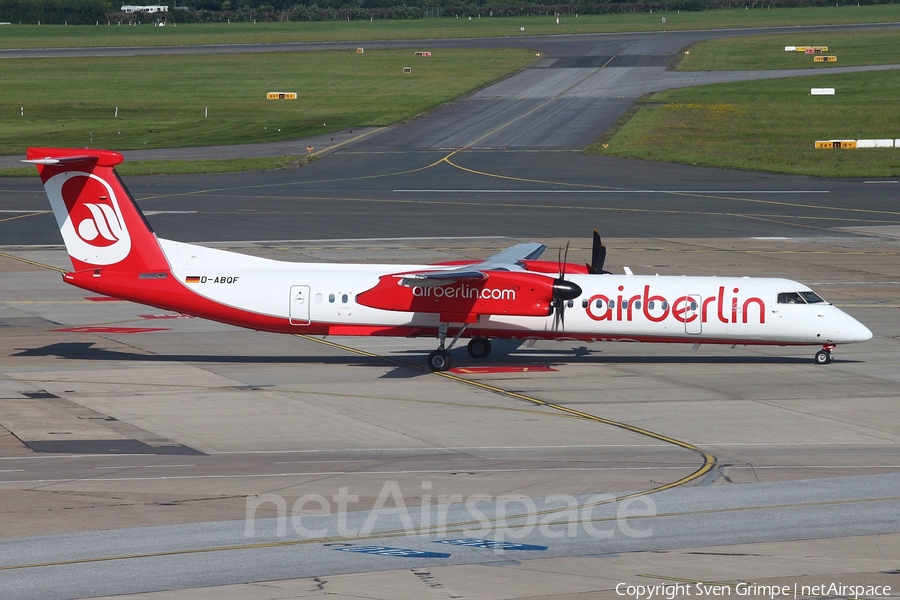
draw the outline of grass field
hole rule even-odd
[[[185,45],[232,43],[310,42],[356,40],[426,39],[466,37],[500,37],[607,32],[737,28],[799,25],[804,26],[849,23],[900,22],[900,3],[886,5],[825,7],[730,9],[689,12],[665,11],[600,15],[563,15],[558,26],[554,17],[452,18],[405,20],[253,23],[248,22],[225,24],[170,24],[164,27],[143,26],[82,26],[12,25],[0,27],[0,48]]]
[[[0,92],[0,154],[22,154],[27,145],[86,146],[131,149],[260,142],[295,139],[351,127],[386,125],[410,118],[517,70],[534,56],[526,50],[439,50],[430,58],[415,58],[410,50],[370,51],[365,53],[329,52],[76,59],[4,59]],[[669,92],[651,100],[666,106],[645,107],[614,137],[608,150],[596,144],[589,152],[750,169],[829,175],[897,174],[898,155],[881,150],[827,155],[811,149],[814,139],[888,137],[897,118],[897,73],[842,77],[837,98],[808,97],[808,88],[818,84],[812,79],[760,82]],[[558,26],[553,17],[459,19],[449,18],[400,21],[241,23],[154,27],[13,25],[0,27],[0,48],[201,44],[503,36],[509,37],[572,33],[754,27],[900,21],[900,4],[874,6],[633,13],[598,16],[563,16]],[[839,57],[838,65],[900,62],[900,46],[893,31],[807,37],[773,36],[722,40],[694,46],[678,69],[768,69],[813,66],[812,57],[783,51],[783,45],[825,44]],[[123,164],[122,173],[235,171],[289,166],[290,159],[248,159],[235,161],[148,162]],[[266,101],[267,91],[297,91],[298,101]],[[0,176],[33,172],[29,169],[0,169]],[[831,76],[820,85],[836,86]],[[412,66],[412,74],[402,74],[403,66]]]
[[[815,140],[846,139],[900,138],[900,70],[819,76],[703,86],[663,92],[651,96],[643,107],[610,139],[605,150],[599,142],[588,149],[590,153],[688,164],[831,177],[883,177],[900,175],[900,149],[815,150]],[[836,96],[810,96],[810,87],[835,87]]]
[[[519,69],[535,57],[531,52],[514,49],[456,49],[435,51],[433,57],[415,57],[412,50],[381,50],[357,54],[351,51],[255,54],[74,59],[20,59],[5,62],[0,89],[0,154],[22,154],[28,145],[90,146],[117,150],[262,142],[295,139],[359,126],[383,126],[407,119]],[[299,100],[266,100],[268,91],[298,92]],[[407,65],[413,70],[408,75],[402,72]]]
[[[678,64],[677,71],[782,69],[815,68],[825,70],[838,66],[849,66],[900,63],[900,29],[885,29],[861,32],[834,32],[810,34],[773,35],[718,39],[695,44]],[[838,63],[815,63],[812,56],[799,52],[784,52],[784,46],[808,46],[813,45],[829,46],[826,54],[837,56]]]

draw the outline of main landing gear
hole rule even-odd
[[[428,365],[431,370],[437,372],[441,372],[449,370],[452,365],[450,351],[468,327],[465,323],[449,344],[445,346],[446,337],[449,324],[443,322],[439,324],[438,334],[439,344],[438,349],[430,353],[428,357]],[[467,348],[469,355],[474,358],[485,358],[491,353],[491,342],[486,338],[480,337],[476,337],[469,342]]]
[[[823,349],[819,351],[815,354],[814,361],[817,364],[830,364],[832,360],[831,350],[836,346],[832,344],[826,344],[828,345],[823,345]]]
[[[482,359],[487,357],[491,353],[492,347],[489,339],[480,337],[473,338],[468,344],[467,351],[471,357],[477,359]]]

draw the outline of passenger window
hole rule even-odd
[[[335,296],[332,292],[332,294],[329,294],[329,299],[328,297],[329,303],[334,303],[335,301]]]
[[[616,307],[615,306],[614,301],[610,300],[608,303],[608,309],[612,309]]]
[[[777,304],[806,304],[802,297],[798,293],[794,292],[790,292],[788,293],[779,293],[777,297]]]
[[[589,303],[587,299],[584,299],[582,302],[582,307],[586,309],[589,305]],[[599,300],[598,303],[598,309],[599,307]]]
[[[315,299],[316,303],[321,303],[323,298],[322,294],[321,293],[317,293],[315,296]]]
[[[571,299],[567,301],[567,306],[568,308],[572,308],[574,305],[574,300]]]
[[[636,309],[640,309],[641,307],[641,303],[640,301],[636,301],[634,304],[634,308]]]
[[[621,304],[622,309],[627,309],[628,307],[628,302],[625,300],[623,300]]]
[[[697,303],[694,301],[692,301],[690,305],[690,307],[692,311],[696,311],[698,307]]]
[[[349,300],[349,298],[347,294],[343,294],[341,299],[343,304],[347,304]]]
[[[653,310],[655,307],[655,302],[653,301],[649,301],[647,306],[649,310]]]
[[[663,310],[667,310],[668,308],[668,304],[665,300],[661,303],[661,307]]]

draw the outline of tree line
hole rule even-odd
[[[599,14],[672,10],[696,11],[709,9],[747,7],[752,8],[810,6],[829,6],[836,0],[609,0],[601,2],[594,0],[578,0],[562,3],[551,0],[424,0],[417,4],[414,0],[310,0],[304,3],[293,0],[178,0],[174,1],[128,0],[127,4],[156,4],[169,6],[168,13],[123,13],[120,8],[125,2],[109,0],[0,0],[0,22],[59,24],[93,24],[97,22],[152,23],[160,20],[182,22],[267,21],[307,21],[377,19],[415,19],[438,16],[453,17],[478,16],[482,17],[569,14]],[[842,4],[873,4],[896,3],[900,0],[837,0]]]

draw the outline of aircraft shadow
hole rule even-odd
[[[581,347],[554,350],[521,348],[511,344],[495,344],[495,350],[490,358],[479,360],[468,357],[464,348],[456,348],[452,351],[454,366],[467,367],[501,366],[526,367],[538,364],[549,366],[570,364],[697,364],[760,365],[773,364],[788,365],[812,363],[812,357],[784,356],[752,356],[736,354],[732,356],[706,356],[697,354],[677,356],[611,355]],[[11,356],[24,357],[42,357],[51,356],[68,360],[149,362],[170,362],[236,364],[317,364],[384,367],[385,361],[377,357],[352,356],[242,355],[201,354],[142,354],[96,347],[94,342],[68,342],[21,350]],[[397,353],[416,361],[407,365],[400,365],[382,377],[391,378],[410,378],[429,373],[424,367],[425,351],[411,349]],[[860,361],[835,358],[834,363],[855,363]]]
[[[57,343],[33,349],[22,349],[11,356],[24,357],[43,357],[50,356],[70,360],[111,361],[154,362],[193,362],[227,364],[239,363],[262,364],[354,364],[384,366],[384,361],[374,357],[353,356],[343,357],[338,356],[252,355],[183,354],[143,354],[104,349],[94,346],[94,342],[71,342],[67,343]]]

